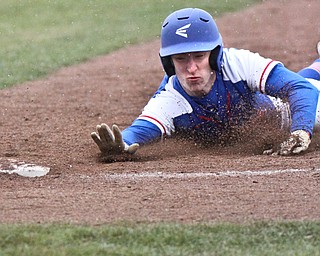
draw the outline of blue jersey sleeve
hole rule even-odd
[[[160,138],[162,134],[160,130],[157,126],[150,122],[145,120],[136,119],[132,124],[132,125],[128,127],[124,130],[122,132],[123,140],[129,145],[134,144],[132,143],[137,143],[141,145],[146,144]]]
[[[301,129],[309,132],[311,136],[314,125],[316,116],[316,112],[319,92],[313,85],[304,78],[296,73],[289,70],[281,65],[276,65],[270,74],[267,80],[266,87],[266,93],[272,96],[281,98],[284,100],[289,102],[290,106],[291,116],[292,120],[291,131],[299,130]]]

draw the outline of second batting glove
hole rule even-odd
[[[310,136],[309,133],[303,130],[297,130],[293,132],[292,132],[289,138],[285,141],[280,144],[280,149],[276,151],[272,150],[273,149],[267,150],[266,150],[262,153],[266,154],[281,155],[285,156],[294,154],[298,154],[307,150],[311,142]]]

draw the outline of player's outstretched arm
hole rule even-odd
[[[104,123],[96,127],[97,131],[90,134],[92,138],[99,148],[102,154],[108,156],[124,154],[124,153],[133,154],[138,150],[139,146],[139,144],[135,143],[129,146],[123,140],[121,132],[118,126],[114,124],[111,128],[106,124]]]

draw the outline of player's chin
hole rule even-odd
[[[203,87],[203,83],[199,82],[201,81],[195,80],[188,80],[188,83],[187,84],[190,89],[190,90],[194,91],[198,91],[202,89],[203,89],[204,85]]]
[[[205,87],[201,85],[197,84],[195,85],[191,85],[190,87],[190,91],[191,91],[195,94],[203,94],[204,90],[205,92]]]
[[[195,90],[197,91],[192,91],[194,92],[188,94],[191,96],[198,97],[202,97],[208,94],[204,91],[202,90]]]

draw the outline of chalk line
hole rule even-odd
[[[267,176],[272,175],[292,173],[296,173],[311,172],[320,171],[320,169],[309,168],[311,169],[295,169],[273,170],[269,170],[253,171],[249,170],[245,171],[235,171],[213,172],[198,172],[192,173],[182,172],[176,173],[152,172],[130,173],[119,173],[107,174],[104,176],[108,179],[158,179],[156,178],[165,179],[185,179],[196,178],[219,177],[225,177],[248,176]]]

